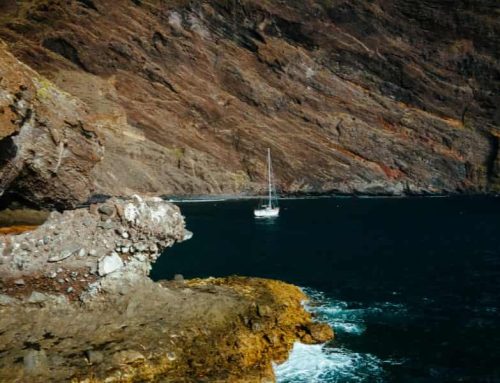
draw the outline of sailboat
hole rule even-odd
[[[262,218],[279,217],[279,211],[277,194],[274,185],[273,180],[271,158],[271,153],[269,147],[268,149],[267,157],[268,163],[268,196],[267,200],[260,204],[258,208],[254,210],[254,216],[257,218]]]

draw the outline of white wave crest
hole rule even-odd
[[[343,349],[330,348],[319,345],[305,345],[297,342],[294,346],[289,358],[286,362],[280,365],[275,365],[274,369],[278,383],[332,383],[343,382],[347,383],[368,382],[378,383],[383,381],[383,370],[381,367],[381,361],[373,355],[356,353]]]
[[[275,365],[274,369],[278,383],[373,383],[384,382],[386,376],[382,365],[397,363],[389,360],[384,362],[370,353],[358,353],[343,347],[335,347],[335,340],[332,344],[322,345],[306,345],[299,343],[295,344],[288,360],[280,365]],[[358,302],[348,302],[332,299],[321,292],[310,288],[303,288],[305,292],[311,300],[304,303],[305,308],[314,315],[316,319],[328,323],[334,330],[336,334],[343,334],[351,336],[362,336],[366,328],[365,320],[374,316],[401,314],[406,312],[404,305],[388,302],[379,302],[366,306]]]
[[[327,297],[321,292],[307,288],[303,288],[304,292],[309,296],[311,300],[305,304],[305,308],[310,312],[314,314],[318,319],[327,323],[338,333],[347,333],[355,335],[361,335],[366,329],[363,319],[363,309],[356,309],[350,308],[347,302],[332,299]]]

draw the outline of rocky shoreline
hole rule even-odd
[[[184,228],[184,220],[177,207],[158,198],[143,198],[136,196],[128,200],[113,198],[104,203],[62,213],[52,212],[45,223],[33,230],[17,235],[0,235],[0,381],[34,382],[63,381],[90,382],[181,381],[261,382],[274,380],[272,362],[284,362],[295,340],[310,343],[325,342],[333,337],[332,330],[326,325],[315,322],[301,305],[307,298],[298,288],[278,281],[239,277],[185,281],[181,279],[155,283],[147,277],[152,264],[165,248],[191,237],[191,233]]]
[[[304,193],[288,193],[280,194],[280,199],[297,199],[320,198],[350,197],[353,198],[391,198],[389,197],[400,198],[439,197],[468,197],[491,196],[498,196],[500,193],[491,192],[450,192],[432,193],[428,192],[414,193],[409,192],[397,194],[385,193],[340,193],[332,192]],[[175,203],[182,202],[197,202],[201,201],[206,202],[214,201],[249,200],[257,200],[267,197],[263,195],[239,194],[213,194],[211,195],[190,195],[186,196],[170,195],[161,196],[162,199]]]
[[[207,1],[146,2],[134,1],[95,2],[91,0],[17,2],[0,1],[0,382],[122,382],[141,381],[254,382],[273,381],[272,361],[283,362],[294,342],[325,342],[334,335],[328,326],[316,323],[301,305],[306,298],[298,288],[272,280],[233,278],[153,283],[148,276],[151,266],[165,249],[190,237],[179,208],[153,195],[226,195],[262,193],[266,173],[264,150],[271,147],[279,189],[296,196],[326,194],[388,196],[497,192],[500,188],[498,88],[498,22],[491,15],[496,6],[489,0],[457,5],[412,1],[339,2],[251,0],[243,2]],[[35,209],[22,220],[11,204]]]

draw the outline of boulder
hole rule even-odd
[[[112,273],[120,269],[124,266],[123,260],[121,258],[117,253],[114,253],[110,255],[103,258],[99,261],[98,268],[98,272],[100,276],[104,276]]]

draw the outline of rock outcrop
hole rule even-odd
[[[103,149],[97,134],[97,127],[90,117],[84,103],[58,88],[51,82],[22,63],[9,53],[5,44],[0,41],[0,196],[6,191],[20,195],[24,199],[39,205],[70,207],[88,199],[93,188],[89,178],[91,170],[102,157]]]
[[[177,207],[158,198],[143,199],[137,196],[130,200],[110,199],[105,203],[75,210],[69,210],[62,213],[52,212],[44,224],[34,230],[15,236],[0,237],[0,292],[13,296],[29,298],[31,293],[63,294],[71,299],[85,301],[102,290],[112,289],[116,284],[120,285],[147,277],[152,264],[165,248],[172,246],[175,242],[189,238],[191,234],[184,227],[184,220]]]
[[[265,148],[271,147],[280,186],[285,192],[402,193],[485,192],[499,189],[498,143],[500,71],[500,26],[497,0],[444,2],[413,0],[407,1],[279,1],[275,0],[203,1],[52,1],[18,2],[11,0],[0,3],[0,34],[18,58],[34,67],[61,88],[84,101],[101,122],[99,128],[107,143],[105,157],[92,171],[96,191],[107,194],[150,192],[166,194],[201,194],[253,192],[261,188],[265,174]]]
[[[5,295],[0,298],[0,380],[8,382],[130,382],[161,381],[184,382],[274,382],[272,363],[285,361],[294,342],[320,343],[331,339],[333,335],[329,326],[313,322],[301,304],[306,298],[298,288],[278,281],[235,277],[200,281],[154,283],[146,279],[138,280],[131,284],[122,286],[121,294],[99,296],[82,307],[38,295],[23,303],[16,300],[6,302]]]
[[[334,336],[328,325],[314,322],[301,303],[307,298],[298,288],[278,281],[235,277],[231,278],[185,281],[180,277],[173,281],[155,283],[147,277],[152,263],[166,247],[189,238],[193,235],[184,228],[184,220],[177,207],[160,199],[135,197],[129,200],[111,199],[101,204],[62,213],[52,212],[46,222],[33,231],[16,236],[0,234],[0,382],[138,382],[151,381],[274,382],[272,362],[284,362],[294,342],[316,343],[328,341]]]

